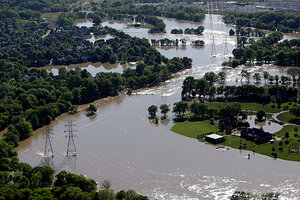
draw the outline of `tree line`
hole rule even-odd
[[[204,28],[203,26],[200,26],[194,29],[195,28],[187,28],[183,31],[182,29],[173,29],[171,30],[171,34],[184,34],[182,33],[186,34],[201,35],[203,34]]]
[[[213,85],[219,77],[212,72],[209,72],[205,74],[204,78],[196,79],[194,77],[190,76],[185,79],[182,86],[182,100],[191,100],[191,98],[198,97],[201,102],[209,100],[227,101],[231,100],[232,101],[238,100],[239,101],[246,101],[267,104],[271,102],[276,103],[281,103],[289,101],[297,101],[298,95],[298,88],[290,87],[282,85],[276,85],[264,87],[258,87],[254,85],[228,86],[221,86],[217,87]]]
[[[300,30],[300,15],[287,12],[266,12],[250,13],[246,13],[230,12],[225,14],[223,18],[225,23],[235,24],[236,25],[242,27],[253,27],[261,29],[269,30],[274,31],[278,31],[287,33],[291,32],[298,31]]]
[[[165,28],[166,26],[162,19],[159,19],[153,16],[142,15],[140,14],[136,16],[135,19],[138,22],[145,22],[154,26],[155,27],[152,27],[149,31],[149,33],[158,33],[165,32]]]
[[[179,39],[171,40],[167,38],[165,38],[163,39],[158,40],[152,39],[151,38],[151,42],[152,46],[162,46],[160,47],[167,46],[179,46],[180,43],[182,46],[186,46],[186,39]],[[203,40],[194,40],[196,41],[192,41],[191,44],[193,46],[204,46],[204,44],[205,44]]]
[[[279,42],[283,37],[282,33],[278,32],[274,32],[269,35],[259,40],[244,48],[235,48],[232,52],[234,56],[234,60],[227,62],[223,63],[223,65],[227,65],[232,67],[236,67],[239,65],[245,64],[249,61],[251,64],[254,60],[258,63],[268,63],[272,62],[278,65],[283,66],[300,66],[300,39],[285,40],[281,42]]]

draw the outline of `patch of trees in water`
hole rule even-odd
[[[230,24],[234,24],[238,26],[245,27],[253,27],[261,29],[269,30],[274,31],[279,31],[287,33],[296,31],[300,31],[300,15],[298,14],[294,14],[287,12],[267,12],[249,13],[245,13],[229,12],[231,13],[226,13],[223,18],[225,23]]]
[[[172,46],[176,47],[180,45],[179,44],[183,46],[186,46],[186,39],[179,39],[171,40],[167,38],[163,39],[157,40],[154,39],[151,39],[151,42],[152,46],[162,46],[160,47],[167,46]],[[203,40],[194,40],[196,41],[192,41],[191,44],[193,46],[199,46],[203,47],[205,43],[204,42]]]
[[[278,65],[283,66],[300,66],[300,39],[285,40],[281,42],[279,42],[283,37],[282,33],[278,32],[274,32],[269,35],[255,42],[252,42],[252,44],[243,48],[237,48],[232,51],[234,58],[235,59],[228,62],[223,63],[223,65],[232,67],[236,67],[239,65],[246,64],[249,60],[250,64],[254,61],[260,64],[264,63],[270,63],[272,62]]]
[[[187,34],[198,35],[202,35],[204,30],[204,27],[203,26],[199,26],[199,27],[195,29],[193,28],[187,28],[183,31],[182,29],[173,29],[171,30],[171,34],[184,34],[182,33]]]
[[[218,79],[218,76],[212,72],[207,72],[204,77],[200,79],[196,79],[190,76],[185,79],[182,86],[182,99],[187,100],[194,98],[198,96],[201,101],[211,100],[228,101],[236,101],[234,100],[249,102],[255,102],[260,103],[267,104],[271,102],[276,103],[281,103],[289,101],[297,101],[298,93],[298,88],[290,87],[282,85],[271,85],[264,87],[258,87],[254,85],[230,86],[223,86],[215,87],[214,84]]]
[[[151,5],[136,5],[132,2],[121,0],[118,1],[111,2],[109,1],[105,1],[99,4],[95,3],[93,9],[94,13],[89,14],[89,18],[90,17],[94,19],[96,16],[100,16],[103,18],[108,18],[118,20],[133,20],[132,15],[137,15],[135,19],[139,22],[145,22],[154,26],[154,27],[149,30],[149,33],[158,33],[165,32],[165,23],[160,19],[156,16],[162,16],[170,18],[174,18],[178,20],[187,20],[197,22],[202,22],[205,18],[205,12],[198,8],[188,7],[190,8],[182,7],[159,7]]]

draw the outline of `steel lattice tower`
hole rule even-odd
[[[53,149],[52,146],[50,138],[50,131],[49,126],[46,126],[45,135],[45,144],[44,153],[44,157],[54,157]]]
[[[68,133],[67,137],[68,139],[67,150],[67,154],[68,158],[70,156],[77,156],[76,145],[75,147],[74,136],[74,131],[75,131],[73,127],[76,125],[73,124],[73,120],[70,120],[65,126],[66,128],[65,133]]]

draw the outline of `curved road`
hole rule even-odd
[[[289,112],[289,110],[285,110],[277,113],[272,114],[272,119],[276,121],[277,122],[283,123],[282,127],[283,126],[289,126],[287,125],[295,126],[299,126],[299,125],[291,123],[287,123],[283,121],[278,119],[278,116],[284,113]]]

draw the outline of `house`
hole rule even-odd
[[[205,141],[206,141],[213,144],[217,144],[225,141],[225,140],[224,136],[223,136],[216,134],[210,134],[205,136]]]
[[[268,142],[272,139],[273,135],[268,132],[266,132],[261,128],[246,128],[241,131],[241,137],[254,142],[257,144],[260,144]]]

